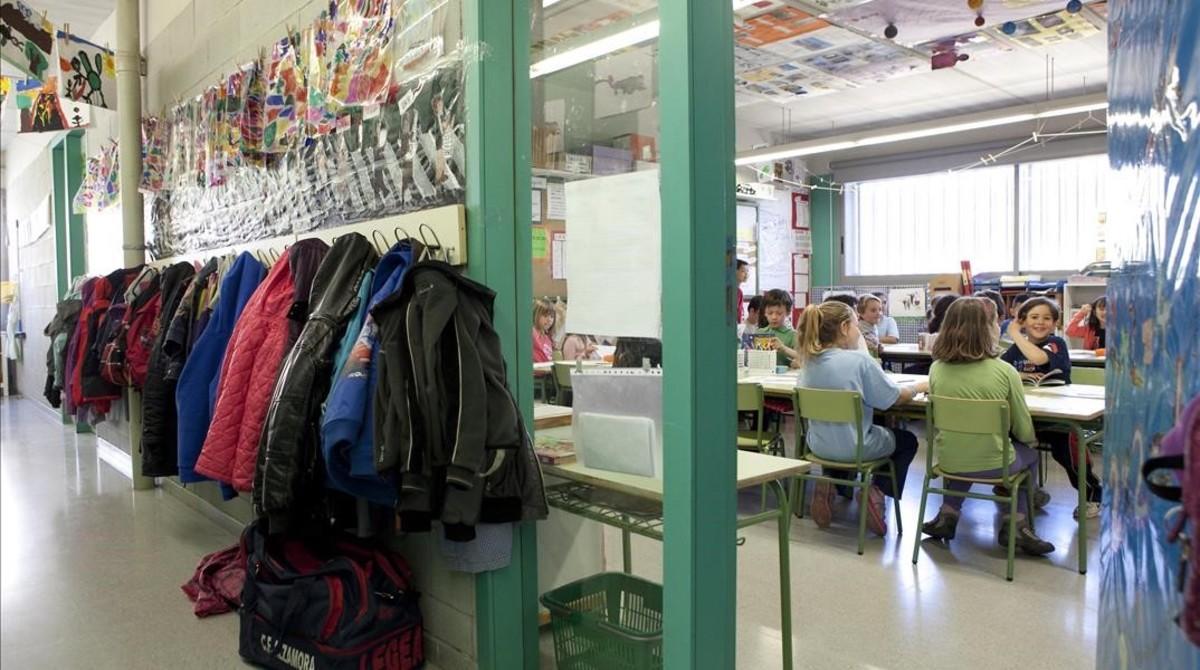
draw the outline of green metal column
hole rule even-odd
[[[531,144],[528,0],[465,0],[464,5],[464,34],[472,47],[466,68],[467,140],[467,222],[469,261],[468,274],[496,291],[495,324],[509,368],[509,383],[523,412],[527,426],[532,426],[532,352],[529,342],[529,308],[532,298],[532,245],[530,225],[520,223],[519,212],[530,212]],[[537,588],[537,548],[534,524],[526,523],[517,525],[511,565],[503,570],[480,574],[476,580],[476,611],[478,667],[486,669],[538,668]]]
[[[664,658],[667,669],[735,668],[736,577],[735,320],[736,287],[734,281],[735,215],[732,4],[707,0],[660,0],[661,33],[659,41],[663,274],[664,438],[665,474],[664,489]]]

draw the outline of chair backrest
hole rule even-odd
[[[926,409],[927,425],[929,429],[929,441],[931,445],[937,431],[948,431],[971,435],[999,437],[1004,445],[1002,477],[1006,482],[1009,478],[1009,466],[1015,458],[1009,438],[1010,426],[1010,410],[1006,400],[986,400],[966,399],[941,396],[930,396]],[[927,454],[928,466],[932,467],[934,450],[930,448]]]
[[[764,393],[761,384],[751,383],[737,383],[737,412],[755,412],[754,429],[750,431],[738,431],[739,437],[753,438],[760,449],[763,447]]]
[[[1103,386],[1105,385],[1105,368],[1080,367],[1076,366],[1071,368],[1071,378],[1073,383],[1080,384]]]
[[[793,400],[798,419],[797,424],[797,446],[803,442],[805,446],[801,453],[809,454],[809,447],[804,439],[808,421],[822,421],[832,423],[848,423],[853,425],[856,435],[855,464],[861,464],[864,438],[862,430],[863,406],[861,395],[857,391],[819,389],[800,387],[794,391]]]
[[[564,361],[564,356],[561,350],[555,349],[552,353],[552,360],[555,362]]]
[[[554,379],[559,388],[572,388],[570,373],[575,363],[569,362],[557,361],[553,363]]]

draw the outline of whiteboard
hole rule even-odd
[[[661,237],[659,175],[658,170],[647,170],[566,183],[566,251],[571,263],[568,283],[570,299],[566,332],[632,337],[661,338]]]

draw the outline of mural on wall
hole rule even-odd
[[[1200,168],[1200,3],[1171,0],[1115,0],[1109,3],[1110,64],[1109,97],[1109,156],[1114,175],[1110,180],[1108,233],[1116,271],[1109,281],[1108,411],[1104,444],[1105,501],[1101,537],[1101,574],[1097,668],[1200,668],[1200,650],[1189,642],[1175,623],[1185,606],[1179,592],[1180,546],[1167,540],[1174,523],[1167,514],[1173,506],[1149,493],[1139,470],[1146,459],[1159,453],[1162,436],[1172,427],[1188,400],[1200,392],[1200,342],[1195,329],[1200,308],[1200,192],[1197,188]],[[1188,533],[1200,532],[1194,519]]]

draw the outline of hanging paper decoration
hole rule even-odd
[[[192,131],[185,105],[178,105],[171,109],[167,117],[169,126],[168,139],[168,168],[166,177],[170,188],[175,188],[183,186],[189,183],[195,183],[190,173],[191,155]]]
[[[87,210],[104,210],[119,200],[119,178],[118,145],[114,142],[108,142],[97,156],[87,158],[87,168],[83,183],[72,202],[74,210],[78,213]]]
[[[255,162],[261,160],[263,146],[265,83],[262,71],[261,58],[243,67],[244,79],[242,100],[243,108],[240,120],[240,147],[243,158],[249,162]]]
[[[44,14],[35,13],[33,9],[19,0],[0,3],[0,57],[17,66],[35,78],[42,79],[51,75],[50,62],[53,45],[53,26],[45,19]]]
[[[139,185],[139,190],[144,193],[155,193],[163,189],[166,181],[165,175],[167,168],[167,126],[157,117],[144,117],[141,123],[142,147],[142,174]]]
[[[297,112],[307,95],[298,61],[297,46],[292,37],[284,37],[275,43],[269,61],[264,109],[263,152],[268,153],[283,153],[294,146],[300,129]]]
[[[397,33],[393,40],[394,60],[393,79],[404,81],[429,69],[445,54],[444,33],[449,7],[444,0],[407,0],[400,6]]]
[[[324,12],[303,35],[304,44],[307,92],[307,104],[305,129],[306,135],[311,137],[327,135],[333,131],[336,120],[336,106],[328,97],[326,92],[329,26],[332,22]]]
[[[394,30],[394,21],[389,0],[374,0],[367,2],[353,2],[342,0],[332,21],[332,33],[330,37],[329,74],[328,84],[329,98],[342,105],[367,105],[381,103],[386,95],[390,81],[391,59],[391,42]]]
[[[73,102],[65,112],[56,91],[57,87],[56,79],[52,77],[37,91],[32,103],[29,107],[21,109],[21,121],[19,133],[51,132],[83,127],[90,124],[90,113],[86,106]]]
[[[12,80],[9,78],[0,76],[0,107],[2,107],[5,101],[12,90]]]
[[[59,68],[62,83],[61,94],[63,98],[83,102],[95,106],[116,110],[117,97],[115,61],[112,51],[65,32],[59,30],[58,35]]]
[[[81,214],[94,207],[96,186],[99,180],[101,156],[97,155],[88,157],[86,161],[86,169],[83,181],[72,201],[72,209],[74,213]]]
[[[23,110],[32,108],[35,101],[43,87],[43,82],[33,79],[15,80],[15,98],[18,109]]]

